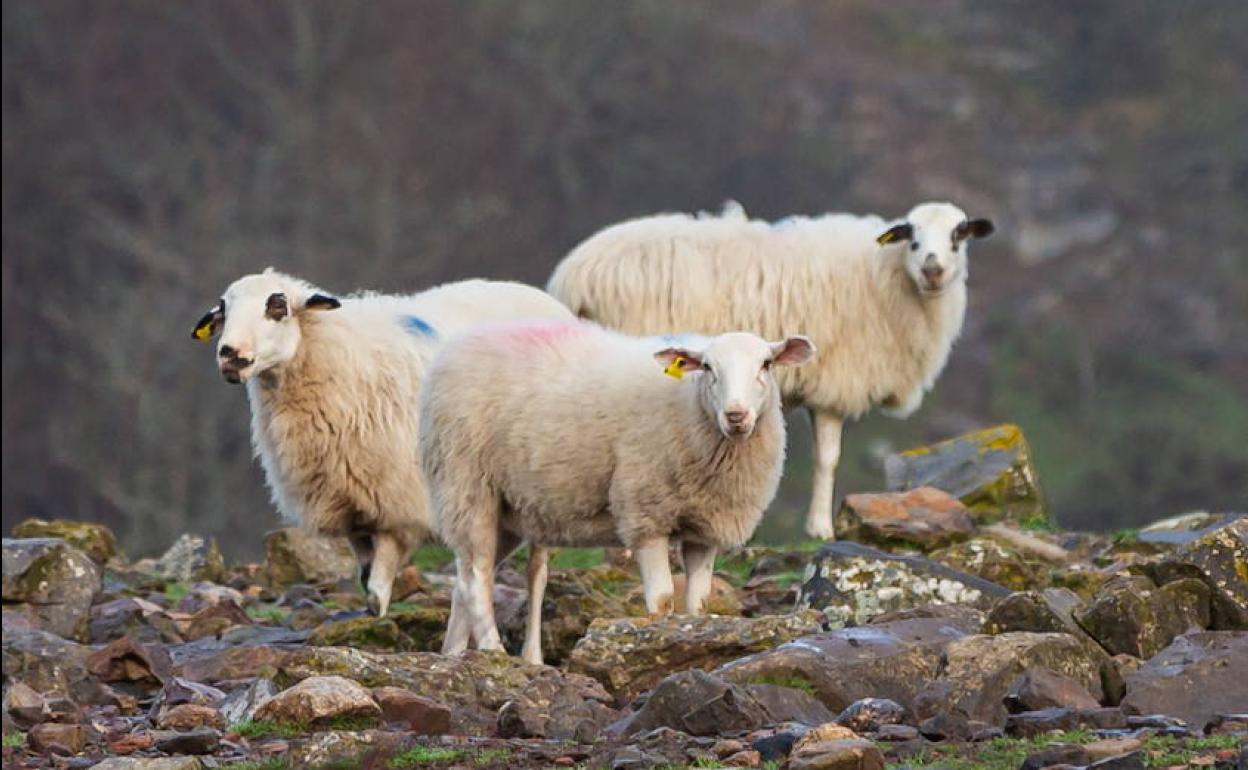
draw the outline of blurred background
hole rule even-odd
[[[883,453],[1004,420],[1023,425],[1059,523],[1075,529],[1116,529],[1191,509],[1244,508],[1248,494],[1248,2],[1229,0],[1087,3],[1080,0],[631,1],[206,2],[7,0],[3,6],[3,528],[29,516],[93,519],[114,527],[132,557],[159,552],[185,530],[216,536],[230,557],[259,554],[261,533],[279,524],[250,455],[245,392],[218,377],[211,347],[191,342],[189,329],[232,279],[272,264],[339,293],[362,287],[404,292],[471,275],[544,282],[560,257],[596,229],[627,217],[667,210],[715,209],[731,197],[757,218],[844,210],[898,216],[922,199],[949,199],[997,222],[999,234],[973,248],[968,321],[944,375],[918,415],[903,423],[874,415],[847,428],[839,492],[881,488]],[[809,486],[808,423],[795,414],[786,484],[759,537],[774,542],[797,537]]]

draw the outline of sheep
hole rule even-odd
[[[457,573],[444,653],[461,653],[473,638],[480,649],[502,649],[492,607],[493,568],[502,552],[523,541],[533,548],[529,569],[529,612],[523,658],[540,664],[540,608],[546,577],[546,547],[622,545],[633,550],[641,572],[647,612],[670,613],[674,588],[668,558],[668,541],[679,541],[686,575],[686,609],[696,615],[709,591],[715,552],[746,543],[776,492],[783,465],[785,430],[773,368],[803,364],[814,354],[810,341],[798,335],[773,343],[747,333],[730,333],[681,347],[664,340],[627,337],[590,323],[502,323],[478,328],[448,344],[434,360],[422,392],[420,450],[438,532],[455,553]]]
[[[569,319],[569,311],[540,290],[514,283],[473,280],[448,284],[409,296],[363,293],[338,299],[303,281],[272,269],[237,279],[195,327],[193,337],[206,341],[221,332],[217,353],[220,374],[230,383],[244,382],[251,410],[251,439],[276,507],[287,521],[298,522],[325,536],[348,536],[357,557],[372,611],[385,616],[396,572],[431,529],[425,486],[417,455],[418,401],[423,376],[435,352],[447,339],[477,322],[513,318]]]
[[[900,419],[914,413],[942,370],[963,324],[967,298],[967,240],[989,236],[995,228],[988,219],[971,218],[953,204],[932,202],[917,205],[901,221],[846,214],[788,218],[773,224],[747,218],[740,205],[730,201],[721,216],[668,214],[627,221],[602,230],[573,249],[555,269],[546,289],[579,316],[631,334],[655,334],[683,330],[713,334],[741,328],[773,339],[803,329],[823,351],[816,365],[778,375],[786,406],[804,405],[811,414],[814,437],[813,491],[804,529],[812,538],[835,539],[832,514],[834,476],[840,453],[843,422],[875,408]]]

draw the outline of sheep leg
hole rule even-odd
[[[528,565],[528,612],[525,639],[522,652],[522,659],[530,664],[542,665],[541,638],[541,623],[542,605],[548,577],[548,548],[531,544]]]
[[[812,410],[814,457],[813,490],[805,530],[810,537],[829,540],[835,539],[832,509],[835,471],[840,455],[843,419],[834,413],[822,410]]]
[[[448,624],[442,647],[442,655],[456,655],[465,651],[471,639],[471,630],[467,607],[467,601],[464,591],[458,576],[452,588],[452,597],[450,614],[448,620]]]
[[[690,615],[700,615],[705,601],[711,589],[716,548],[706,544],[685,540],[681,544],[681,553],[686,580],[685,603],[686,613]]]
[[[392,533],[380,532],[373,536],[374,555],[371,572],[367,584],[369,607],[379,618],[386,615],[390,601],[394,579],[409,550],[401,538]]]
[[[470,625],[471,635],[480,650],[503,650],[500,636],[495,622],[492,593],[499,532],[489,528],[475,534],[475,540],[457,553],[456,563],[457,575],[457,590],[461,590]]]
[[[371,574],[372,562],[374,558],[372,532],[353,531],[349,536],[349,540],[357,560],[360,570],[360,580],[366,594]]]
[[[641,574],[647,612],[653,616],[669,614],[673,611],[673,603],[674,589],[668,551],[668,537],[659,537],[639,544],[633,550]]]

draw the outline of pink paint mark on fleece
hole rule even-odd
[[[594,327],[583,323],[555,321],[522,321],[506,323],[499,331],[500,336],[517,348],[553,345],[561,341],[585,335]]]

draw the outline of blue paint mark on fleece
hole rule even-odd
[[[435,329],[422,319],[416,316],[402,316],[401,321],[408,331],[421,336],[436,337],[437,333]]]

